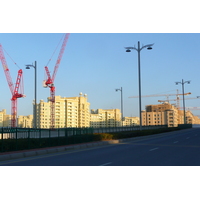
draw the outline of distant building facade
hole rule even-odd
[[[0,126],[3,127],[5,126],[5,119],[6,113],[6,109],[2,109],[4,110],[0,111]]]
[[[2,109],[4,110],[0,111],[0,126],[3,127],[10,127],[11,125],[11,115],[6,114],[6,109]]]
[[[102,127],[114,127],[121,126],[121,113],[119,109],[99,109],[95,110],[93,109],[91,110],[90,119],[90,126],[95,128]]]
[[[136,126],[140,124],[140,122],[139,117],[124,117],[123,120],[123,126]]]
[[[23,128],[33,128],[33,115],[24,116],[20,115],[19,117],[18,115],[18,127]]]

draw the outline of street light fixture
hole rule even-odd
[[[121,91],[121,109],[122,115],[121,119],[122,125],[123,127],[123,93],[122,95],[123,91],[121,86],[121,89],[114,89],[117,91],[115,92],[120,91]]]
[[[30,65],[26,65],[26,69],[30,69],[30,67],[33,67],[35,70],[35,100],[34,115],[34,128],[37,128],[36,119],[37,107],[36,109],[37,97],[37,63],[35,60],[35,65],[31,64],[33,65],[28,64]]]
[[[141,82],[140,67],[140,51],[145,48],[147,48],[147,50],[151,50],[153,45],[155,44],[151,44],[145,45],[140,48],[140,43],[138,40],[138,48],[134,47],[125,47],[126,51],[127,52],[131,52],[132,49],[136,50],[138,53],[138,69],[139,85],[139,110],[140,114],[139,112],[140,116],[140,130],[142,130],[142,123],[141,108]]]
[[[186,124],[186,117],[185,108],[185,104],[184,91],[184,85],[185,83],[190,84],[191,81],[184,81],[182,78],[182,82],[174,82],[177,84],[175,85],[182,84],[182,90],[183,98],[183,102],[184,116],[184,124]],[[198,98],[198,97],[197,96],[197,98]]]

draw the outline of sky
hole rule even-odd
[[[141,46],[154,43],[152,51],[150,51],[145,48],[141,51],[141,95],[166,94],[176,94],[178,89],[182,94],[182,84],[176,85],[175,81],[191,81],[191,84],[184,84],[185,93],[189,92],[193,93],[188,98],[200,96],[198,85],[200,84],[199,75],[200,71],[199,67],[200,63],[200,33],[70,33],[69,38],[55,79],[56,95],[63,97],[72,97],[79,96],[79,93],[87,94],[90,105],[90,109],[121,109],[121,95],[120,91],[114,91],[122,87],[123,95],[123,115],[128,117],[135,116],[139,116],[138,98],[128,98],[139,95],[138,82],[138,53],[134,50],[130,53],[126,52],[124,47],[133,46],[137,47],[138,40]],[[42,82],[45,78],[45,71],[44,69],[55,50],[55,53],[48,65],[50,72],[52,73],[60,50],[64,33],[0,33],[0,42],[5,50],[4,54],[14,83],[16,82],[17,72],[19,68],[23,69],[24,89],[25,98],[18,99],[18,115],[27,115],[32,114],[32,102],[34,98],[34,68],[29,70],[25,69],[25,64],[33,64],[37,60],[37,103],[41,100],[47,101],[47,97],[51,94],[49,88],[42,88]],[[11,96],[2,66],[0,76],[1,82],[2,98],[0,98],[0,110],[5,109],[9,115],[11,105],[10,100]],[[153,104],[158,104],[158,100],[165,100],[167,97],[161,96],[159,97],[146,97],[142,98],[142,109],[144,110],[146,105]],[[191,100],[186,100],[186,107],[200,107],[200,99],[193,99]],[[193,111],[196,115],[200,114],[199,110]],[[171,96],[170,99],[175,99],[177,96]],[[174,100],[170,103],[176,103]],[[180,102],[182,107],[182,100]]]

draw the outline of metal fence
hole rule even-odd
[[[13,151],[45,147],[57,146],[81,143],[94,141],[94,137],[95,133],[109,133],[125,131],[131,131],[140,130],[140,126],[134,126],[130,127],[108,127],[94,128],[90,127],[86,128],[72,128],[48,129],[40,129],[22,128],[18,128],[4,127],[0,128],[0,152]],[[168,126],[143,126],[142,130],[162,128],[166,128]]]

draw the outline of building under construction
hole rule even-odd
[[[145,111],[142,111],[142,124],[143,126],[158,125],[168,125],[168,127],[177,127],[179,123],[180,124],[184,124],[184,114],[183,110],[179,110],[178,108],[173,105],[169,103],[166,102],[162,104],[152,105],[147,105]],[[191,111],[186,111],[186,123],[189,124],[200,124],[200,119],[196,116],[193,115]]]

